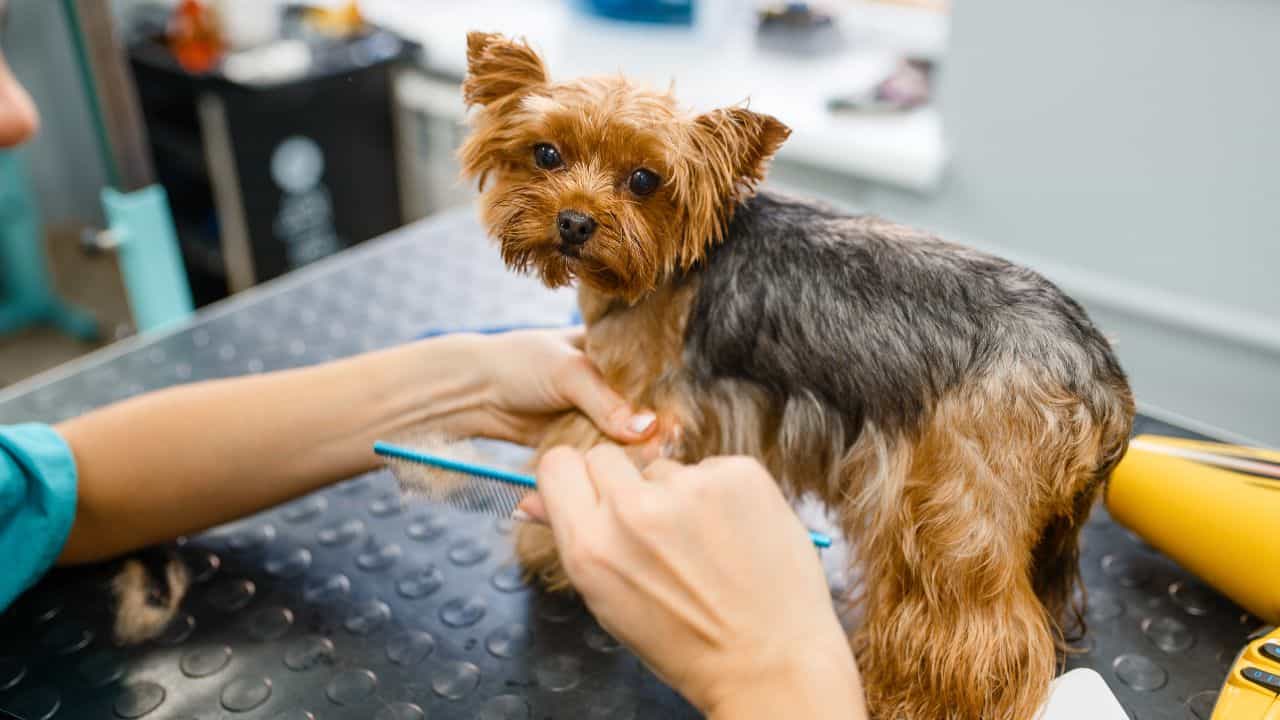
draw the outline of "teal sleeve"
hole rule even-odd
[[[53,564],[68,537],[75,514],[77,498],[77,472],[72,452],[62,437],[49,425],[28,424],[0,427],[0,559],[0,612],[38,580]]]

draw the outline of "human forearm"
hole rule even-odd
[[[74,526],[59,561],[65,563],[92,561],[222,523],[377,466],[372,441],[413,428],[474,415],[485,381],[464,362],[471,338],[449,338],[298,370],[184,386],[130,400],[63,423],[57,427],[75,454],[79,477],[79,498]]]

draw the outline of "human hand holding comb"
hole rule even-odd
[[[641,472],[621,448],[604,444],[584,454],[563,447],[550,450],[538,465],[537,478],[479,464],[469,444],[455,444],[441,449],[447,456],[380,441],[375,447],[406,489],[469,511],[505,515],[518,504],[527,519],[550,524],[567,574],[603,626],[632,648],[661,676],[711,718],[774,718],[801,707],[805,717],[865,718],[859,675],[828,594],[824,573],[811,546],[829,544],[829,538],[804,530],[775,483],[757,461],[745,458],[712,458],[692,467],[660,459]]]
[[[539,498],[533,494],[538,487],[535,477],[481,464],[474,458],[475,452],[469,443],[447,443],[441,438],[433,438],[429,444],[440,446],[445,455],[380,440],[374,444],[375,454],[383,457],[405,490],[423,496],[432,501],[446,503],[468,512],[479,512],[546,524],[545,512]],[[832,543],[831,538],[823,533],[810,531],[809,535],[813,546],[827,549]],[[536,508],[537,516],[519,508],[527,500],[531,508]]]
[[[710,718],[866,718],[859,674],[831,601],[823,570],[803,527],[772,478],[757,461],[745,458],[714,458],[690,467],[662,459],[639,471],[620,448],[604,444],[584,454],[560,447],[546,454],[538,467],[539,494],[528,496],[521,507],[533,517],[549,521],[567,574],[601,625],[636,652],[649,667]]]

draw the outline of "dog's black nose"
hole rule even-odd
[[[562,210],[557,217],[557,224],[560,237],[563,242],[573,245],[583,245],[590,237],[596,228],[596,223],[594,219],[580,212],[572,210]]]

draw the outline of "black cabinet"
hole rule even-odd
[[[395,70],[413,49],[391,33],[371,30],[357,38],[304,42],[311,59],[305,71],[280,82],[238,82],[220,71],[199,75],[186,72],[161,43],[144,41],[130,47],[130,57],[147,126],[159,182],[166,187],[197,304],[202,305],[287,272],[403,225],[393,120],[393,82]]]

